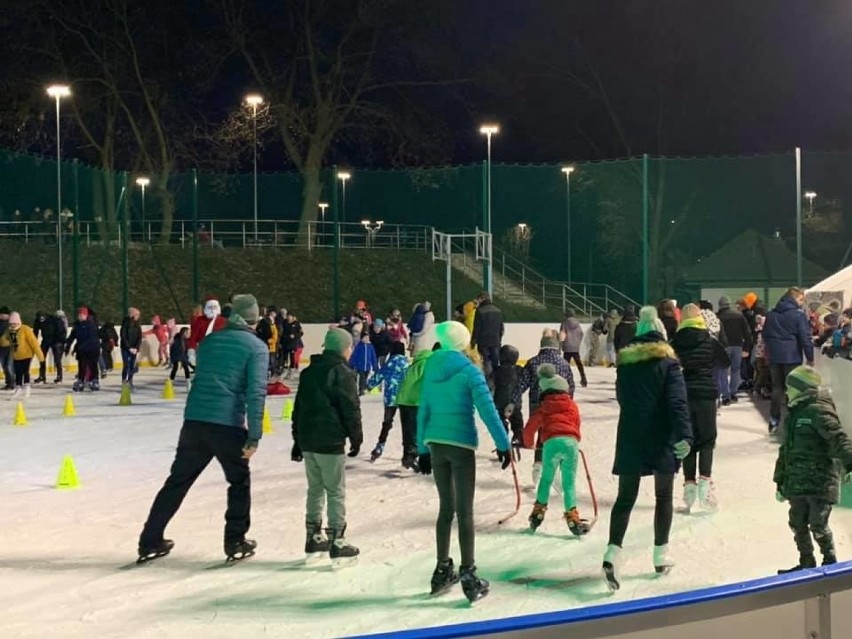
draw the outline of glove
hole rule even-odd
[[[776,490],[776,492],[775,497],[777,502],[782,503],[786,501],[786,497],[779,491]]]
[[[360,444],[352,444],[350,447],[350,452],[348,453],[348,457],[352,458],[357,457],[360,451]]]
[[[498,460],[501,462],[501,469],[504,470],[510,466],[511,462],[511,453],[508,451],[502,451],[498,450],[497,453]]]
[[[291,451],[291,460],[295,462],[303,462],[303,457],[302,452],[298,444],[294,443],[293,447]]]
[[[419,455],[418,460],[418,467],[421,474],[426,475],[430,475],[432,471],[431,459],[431,455],[427,453]]]
[[[514,413],[515,407],[513,403],[508,403],[504,408],[503,413],[506,418],[509,418]]]
[[[690,450],[690,444],[686,440],[682,440],[674,444],[674,449],[675,455],[677,459],[682,460],[689,454]]]

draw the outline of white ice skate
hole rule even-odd
[[[606,585],[610,593],[613,593],[620,589],[619,568],[619,559],[621,551],[620,547],[612,544],[608,546],[603,558],[602,569],[603,574]]]
[[[698,498],[699,489],[695,481],[687,481],[684,486],[684,495],[685,513],[690,514],[692,509]]]
[[[668,557],[668,544],[660,546],[654,546],[653,555],[654,568],[658,576],[667,575],[674,566],[674,562]]]
[[[706,477],[700,477],[698,484],[698,497],[699,503],[704,510],[711,512],[715,512],[718,508],[718,504],[713,483],[711,479]]]
[[[25,398],[29,398],[31,394],[31,388],[30,384],[25,384],[24,387],[23,393]]]
[[[18,386],[16,386],[11,394],[9,398],[9,400],[13,400],[17,399],[21,397],[23,393],[23,391],[22,387]]]

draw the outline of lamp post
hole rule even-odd
[[[47,88],[47,94],[51,97],[55,99],[56,111],[56,162],[57,184],[57,213],[56,217],[57,229],[58,259],[58,308],[63,309],[63,262],[62,221],[61,174],[61,147],[60,124],[60,107],[61,99],[71,95],[70,87],[66,85],[52,85]]]
[[[566,244],[566,253],[567,269],[566,267],[567,282],[570,288],[572,278],[572,249],[571,226],[570,186],[570,178],[575,169],[573,166],[566,166],[561,169],[566,178]]]
[[[135,183],[141,188],[142,200],[141,222],[142,228],[142,240],[145,241],[146,221],[146,189],[150,183],[150,179],[144,176],[136,178]]]
[[[245,100],[246,104],[252,107],[253,131],[253,201],[254,223],[254,239],[256,246],[258,242],[258,182],[257,159],[257,107],[263,103],[263,97],[257,94],[251,94],[246,96]]]
[[[492,137],[500,132],[500,127],[496,124],[485,124],[480,127],[480,133],[486,136],[487,142],[486,177],[486,202],[485,229],[489,236],[489,242],[491,242],[492,230],[492,196],[491,159]],[[489,295],[493,296],[493,256],[490,246],[487,266],[485,270],[484,287],[488,291]]]
[[[374,222],[370,220],[362,220],[361,223],[365,228],[367,232],[367,244],[368,248],[372,248],[375,236],[380,230],[385,222],[382,219]]]
[[[346,214],[346,182],[353,177],[350,171],[338,171],[337,176],[342,182],[342,194],[341,209],[340,222],[345,224]]]
[[[318,234],[318,237],[322,238],[322,236],[324,233],[325,227],[324,223],[326,210],[329,206],[329,204],[325,202],[319,202],[318,207],[320,208],[321,216],[321,223]]]
[[[817,196],[817,193],[813,191],[808,191],[803,195],[809,202],[809,217],[813,217],[814,200]]]

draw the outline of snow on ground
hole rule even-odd
[[[223,570],[209,570],[222,562],[222,532],[226,485],[217,464],[202,475],[166,533],[177,542],[173,554],[149,566],[122,570],[135,556],[137,538],[151,502],[167,474],[180,428],[184,390],[178,381],[178,401],[160,400],[164,371],[143,370],[132,407],[118,407],[118,380],[111,376],[100,393],[74,394],[78,417],[60,418],[66,388],[36,388],[26,403],[29,427],[11,427],[14,403],[0,398],[0,499],[4,505],[0,534],[0,590],[3,594],[2,637],[82,637],[163,638],[252,636],[329,637],[436,625],[593,605],[726,583],[773,574],[778,567],[794,564],[797,556],[786,522],[786,507],[775,502],[771,476],[777,448],[767,440],[763,419],[749,400],[724,410],[721,417],[715,474],[721,510],[714,515],[676,515],[670,547],[678,566],[667,578],[654,578],[651,562],[653,497],[651,480],[645,480],[625,544],[622,591],[610,598],[598,574],[617,484],[611,472],[617,414],[613,371],[593,368],[588,389],[577,389],[583,420],[583,436],[602,515],[599,525],[583,541],[572,538],[561,518],[561,502],[553,497],[547,518],[535,536],[527,532],[527,517],[534,498],[530,481],[532,454],[525,451],[518,470],[525,490],[520,514],[502,527],[496,523],[515,504],[510,471],[502,472],[490,453],[492,446],[483,427],[477,472],[477,562],[482,576],[492,581],[492,595],[472,609],[458,588],[442,598],[430,599],[427,594],[434,563],[433,523],[438,509],[433,480],[400,469],[400,429],[396,423],[384,456],[372,466],[367,460],[381,424],[381,396],[364,399],[365,441],[361,458],[347,461],[349,539],[363,551],[357,566],[334,572],[325,564],[303,566],[304,466],[289,461],[291,439],[287,422],[279,419],[284,398],[267,400],[275,427],[252,460],[253,482],[252,536],[260,543],[256,558]],[[52,488],[64,454],[73,454],[84,487],[73,492]],[[852,555],[849,533],[852,511],[837,509],[832,519],[841,558]],[[589,495],[582,472],[577,475],[579,506],[584,516],[592,516]]]

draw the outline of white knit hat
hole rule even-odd
[[[442,349],[449,350],[461,351],[465,349],[469,346],[471,339],[470,333],[465,325],[456,321],[446,321],[437,325],[435,328],[437,339],[440,344]]]

